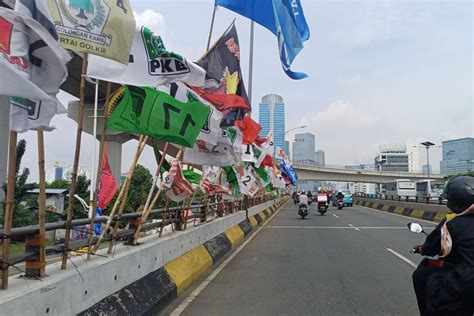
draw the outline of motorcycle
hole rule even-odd
[[[323,216],[327,211],[328,207],[328,203],[326,202],[318,202],[318,212]]]
[[[430,267],[443,267],[444,263],[444,261],[437,256],[432,257],[428,256],[425,256],[421,263],[421,266]],[[420,224],[412,222],[407,224],[408,228],[411,232],[420,234],[421,233],[428,235]],[[417,247],[413,247],[411,251],[411,253],[419,253],[419,251],[415,248]]]
[[[303,204],[300,204],[299,207],[298,211],[298,215],[300,215],[303,220],[309,213],[308,214],[308,209],[307,205]]]
[[[339,210],[343,209],[344,205],[343,201],[342,199],[338,199],[337,202],[337,207]]]

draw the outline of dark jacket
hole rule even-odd
[[[430,315],[474,315],[474,309],[473,299],[474,295],[474,214],[458,216],[447,223],[448,229],[452,238],[453,245],[450,254],[444,258],[445,266],[438,272],[430,276],[427,283],[427,308]],[[442,253],[440,244],[441,236],[441,228],[445,221],[442,221],[428,237],[423,245],[422,250],[423,255],[434,255]]]

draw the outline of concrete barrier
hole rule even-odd
[[[10,315],[70,315],[74,314],[89,315],[130,315],[157,314],[227,253],[237,246],[251,230],[268,218],[289,199],[283,198],[248,208],[249,220],[247,222],[245,210],[235,213],[183,231],[177,231],[159,238],[155,235],[146,237],[140,240],[143,244],[136,246],[117,245],[113,257],[94,256],[92,260],[86,261],[81,257],[70,258],[76,268],[61,271],[59,262],[48,265],[46,272],[48,276],[41,281],[15,277],[10,280],[11,288],[0,295],[0,306],[1,314]]]
[[[354,197],[354,204],[387,212],[414,218],[426,220],[435,222],[439,222],[446,217],[446,214],[450,213],[449,209],[443,205],[434,205],[410,202],[398,201],[375,199],[371,199],[356,197]]]

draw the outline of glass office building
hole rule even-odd
[[[310,133],[302,133],[300,134],[296,134],[293,144],[292,159],[294,163],[302,164],[315,165],[315,135]]]
[[[470,137],[465,138],[457,139],[442,142],[442,152],[443,158],[440,164],[440,170],[442,174],[452,175],[453,174],[466,173],[474,170],[474,138]]]
[[[274,148],[275,152],[278,148],[285,148],[284,136],[285,128],[285,106],[282,97],[278,95],[274,94],[270,94],[263,97],[261,102],[259,105],[259,123],[262,128],[260,136],[266,137],[270,131],[273,131],[272,136],[274,144]]]

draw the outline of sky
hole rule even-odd
[[[286,139],[292,141],[295,132],[310,132],[316,135],[316,149],[326,150],[326,164],[337,165],[372,163],[378,151],[378,145],[387,143],[416,144],[428,140],[440,145],[443,140],[474,136],[473,89],[473,3],[469,1],[325,1],[300,0],[312,35],[293,63],[292,70],[305,72],[310,76],[302,80],[291,80],[281,69],[275,36],[259,25],[255,25],[255,33],[252,98],[253,110],[252,117],[258,120],[258,104],[264,95],[274,93],[281,95],[284,99],[286,110],[286,129],[303,125],[309,127],[288,134]],[[197,60],[205,51],[213,6],[213,0],[130,0],[138,22],[144,24],[162,36],[167,49],[180,53],[190,60]],[[46,157],[46,168],[51,169],[56,160],[65,167],[73,162],[76,123],[64,115],[53,118],[53,123],[58,129],[45,135]],[[215,41],[235,17],[239,36],[243,76],[247,82],[248,70],[250,21],[224,8],[218,8],[213,35]],[[37,179],[36,132],[28,132],[18,136],[28,141],[27,153],[22,165],[31,168],[31,180]],[[80,166],[90,166],[93,138],[85,133],[83,137]],[[137,143],[132,141],[123,146],[122,171],[127,171]],[[152,150],[147,148],[139,161],[153,171],[156,167]],[[442,148],[434,148],[429,152],[434,171],[438,171]],[[60,99],[66,102],[72,98],[62,93]],[[423,150],[420,154],[422,165],[426,160]]]

